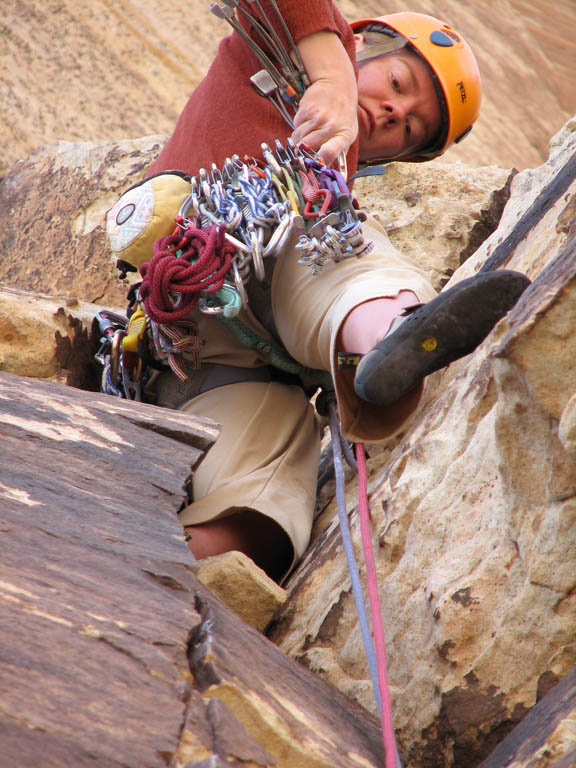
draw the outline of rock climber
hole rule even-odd
[[[475,57],[459,31],[437,19],[416,13],[400,13],[348,24],[330,0],[279,0],[278,5],[295,42],[310,81],[295,116],[293,130],[249,82],[260,65],[236,31],[224,39],[206,76],[191,95],[169,140],[148,172],[149,176],[172,169],[194,174],[237,153],[258,156],[262,143],[290,137],[310,145],[329,166],[345,151],[349,177],[361,166],[393,160],[420,161],[436,157],[466,136],[478,116],[481,97],[480,77]],[[375,248],[363,258],[343,261],[315,276],[298,264],[291,244],[277,257],[272,276],[270,306],[243,310],[244,320],[265,338],[278,339],[293,358],[307,366],[332,372],[343,435],[350,440],[375,442],[395,433],[419,404],[426,375],[473,350],[517,300],[529,280],[513,272],[490,272],[462,282],[437,297],[422,267],[397,251],[372,217],[362,227]],[[202,366],[210,375],[177,396],[172,372],[163,373],[155,382],[157,402],[212,419],[222,425],[222,434],[194,475],[193,502],[179,514],[193,552],[198,559],[232,550],[243,551],[277,581],[290,571],[308,546],[312,523],[320,446],[320,430],[308,395],[301,387],[277,377],[260,354],[244,347],[212,317],[198,317]],[[358,369],[337,369],[338,352],[362,355]]]

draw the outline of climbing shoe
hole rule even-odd
[[[404,310],[406,317],[400,325],[394,328],[360,360],[353,385],[359,398],[382,405],[393,403],[416,386],[427,375],[472,352],[486,337],[499,320],[510,310],[530,283],[526,276],[516,271],[501,270],[482,273],[464,280],[440,294],[429,303]]]

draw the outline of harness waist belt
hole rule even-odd
[[[154,378],[146,390],[146,399],[150,400],[160,407],[166,407],[177,410],[194,398],[212,389],[230,384],[242,382],[269,382],[273,379],[269,367],[248,368],[212,363],[204,363],[199,370],[186,370],[189,379],[183,381],[171,370],[164,371]]]

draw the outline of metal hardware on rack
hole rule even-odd
[[[245,287],[253,274],[257,280],[264,280],[264,259],[277,256],[292,236],[301,255],[300,262],[319,273],[328,261],[338,262],[347,258],[364,256],[373,246],[364,240],[361,228],[365,215],[356,210],[345,180],[339,172],[328,168],[310,148],[297,146],[289,139],[285,145],[277,139],[273,147],[262,143],[262,158],[245,157],[242,161],[238,155],[226,159],[221,170],[213,163],[210,172],[203,168],[191,180],[191,193],[182,206],[176,220],[182,236],[192,227],[203,228],[216,225],[225,226],[225,240],[236,248],[227,284],[235,287],[242,299],[237,311],[246,303]],[[212,295],[210,301],[202,300],[200,310],[214,314],[218,312],[218,299],[223,298],[222,306],[229,306],[220,290]],[[232,316],[230,307],[226,316]]]

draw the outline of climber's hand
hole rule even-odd
[[[358,130],[357,115],[357,87],[353,66],[338,36],[334,33],[322,31],[303,38],[297,45],[311,83],[301,100],[299,109],[295,117],[293,138],[296,143],[304,142],[310,145],[323,159],[327,165],[331,165],[341,152],[346,152],[357,137]]]

